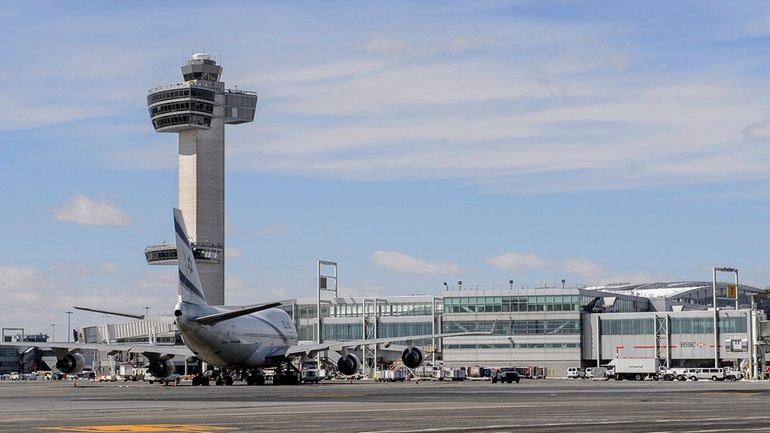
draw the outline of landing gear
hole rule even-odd
[[[233,380],[232,376],[228,370],[217,370],[219,371],[214,371],[212,377],[215,378],[215,382],[217,386],[229,386],[233,385]]]
[[[197,372],[193,375],[192,380],[192,386],[209,386],[209,376],[204,373],[202,366],[202,361],[198,358],[198,365]]]
[[[265,377],[263,373],[260,369],[253,369],[248,372],[246,378],[246,383],[251,386],[256,385],[264,385],[265,381]]]
[[[192,378],[192,385],[195,386],[208,386],[209,384],[209,377],[205,375],[200,373],[196,373]]]
[[[300,371],[292,364],[288,362],[284,362],[278,368],[277,366],[273,380],[274,384],[279,385],[296,385],[300,383]]]

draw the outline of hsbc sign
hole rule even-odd
[[[705,343],[702,341],[684,341],[680,343],[680,347],[683,348],[701,348],[705,347]]]

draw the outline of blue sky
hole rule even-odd
[[[4,81],[0,123],[0,218],[5,243],[0,256],[0,295],[11,308],[0,324],[48,332],[52,322],[65,327],[67,309],[76,304],[162,313],[171,309],[175,293],[174,268],[146,266],[143,246],[172,239],[170,208],[177,203],[175,134],[154,134],[146,110],[145,92],[152,87],[181,80],[179,66],[195,51],[209,51],[223,66],[226,85],[259,92],[256,122],[227,128],[227,301],[236,305],[279,298],[312,296],[316,259],[339,261],[341,294],[378,296],[441,292],[443,281],[479,287],[556,284],[564,277],[569,284],[709,279],[711,266],[737,266],[745,283],[767,287],[770,274],[765,258],[770,238],[765,226],[770,212],[770,10],[764,2],[414,2],[20,2],[5,3],[0,18],[0,73]],[[72,324],[99,322],[101,318],[76,312]]]

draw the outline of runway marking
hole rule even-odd
[[[459,426],[427,428],[408,430],[401,429],[395,430],[380,430],[364,431],[360,433],[427,433],[475,431],[481,431],[515,429],[526,429],[550,427],[575,427],[575,422],[569,423],[554,423],[536,424],[532,425],[519,423],[515,424],[483,425],[467,426],[468,427]],[[737,427],[737,425],[727,429],[695,430],[687,431],[690,433],[714,433],[726,431],[764,431],[770,429],[769,427],[755,428],[751,428]],[[641,420],[624,420],[620,421],[591,421],[589,425],[604,426],[636,424]],[[646,420],[644,421],[653,424],[659,424],[682,421],[682,418],[671,418],[669,419]],[[761,419],[765,420],[767,416],[760,416],[756,417],[739,417],[735,419],[741,421]],[[731,420],[730,418],[705,418],[696,420],[700,422]]]
[[[134,425],[109,425],[87,426],[72,426],[44,427],[43,430],[53,430],[69,432],[100,433],[156,433],[160,432],[175,433],[212,433],[216,431],[231,430],[235,428],[197,425],[165,424],[147,424],[143,425],[138,424]]]

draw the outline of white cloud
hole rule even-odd
[[[571,259],[564,262],[564,267],[567,271],[577,275],[582,278],[587,279],[592,279],[597,278],[607,273],[603,266],[589,259]]]
[[[0,321],[4,327],[13,326],[24,327],[28,333],[51,332],[51,323],[57,323],[56,334],[58,340],[66,335],[65,329],[67,317],[64,312],[72,309],[73,305],[79,305],[116,311],[141,312],[142,307],[149,305],[158,313],[170,313],[175,301],[176,283],[173,274],[147,273],[141,283],[133,282],[130,276],[125,275],[101,274],[85,270],[112,268],[108,265],[101,264],[93,266],[75,265],[65,266],[59,265],[43,270],[28,266],[0,266],[0,297],[13,308],[6,309]],[[76,311],[72,318],[71,326],[99,324],[103,322],[101,315]]]
[[[109,262],[103,262],[99,264],[99,270],[106,273],[114,273],[118,272],[119,268],[118,267],[115,263]]]
[[[639,272],[635,273],[614,272],[607,269],[604,266],[589,259],[581,258],[566,260],[562,265],[563,269],[572,274],[577,276],[588,284],[632,283],[641,283],[655,281],[656,278],[648,274]],[[662,276],[658,276],[657,280],[661,280],[666,279]]]
[[[139,283],[139,286],[144,289],[160,290],[162,291],[166,290],[171,291],[168,293],[176,293],[177,283],[178,276],[177,276],[176,271],[169,271],[171,270],[165,272],[161,271],[147,272]]]
[[[450,44],[450,51],[456,53],[461,53],[477,48],[483,47],[489,45],[492,41],[488,38],[475,37],[461,36],[456,36],[451,39]]]
[[[461,63],[444,58],[390,65],[337,80],[318,80],[272,89],[281,100],[275,107],[282,112],[327,118],[343,115],[346,122],[323,122],[305,128],[291,123],[266,128],[258,146],[245,136],[232,142],[229,155],[235,168],[356,180],[465,179],[480,187],[517,193],[622,189],[730,180],[770,179],[770,155],[736,147],[748,119],[763,109],[761,102],[744,96],[746,89],[724,86],[708,76],[688,75],[685,79],[635,76],[634,68],[619,74],[614,64],[586,65],[560,61],[512,65],[494,57],[477,58]],[[711,157],[722,162],[719,177],[701,159]],[[763,136],[759,124],[745,134],[756,139]],[[585,78],[591,74],[608,79]],[[489,103],[496,108],[484,110]]]
[[[286,299],[290,296],[287,290],[282,288],[276,287],[271,287],[269,290],[273,298],[277,300]]]
[[[30,266],[2,266],[0,269],[0,293],[6,305],[14,306],[20,303],[29,303],[38,302],[43,300],[43,293],[40,291],[48,285],[42,272]]]
[[[225,257],[228,259],[238,258],[242,257],[242,250],[238,248],[229,246],[225,246]]]
[[[511,252],[484,260],[485,262],[499,269],[506,270],[540,268],[541,269],[546,267],[547,263],[542,259],[534,254]]]
[[[290,85],[292,86],[298,83],[310,82],[320,80],[339,79],[372,72],[382,68],[385,64],[381,61],[369,60],[353,60],[349,61],[342,61],[330,63],[325,63],[317,65],[305,66],[271,72],[254,76],[245,80],[244,85],[252,85],[255,87],[263,87],[267,85],[280,87]],[[284,88],[284,92],[289,92],[290,88]]]
[[[375,251],[371,256],[372,262],[377,266],[399,272],[433,275],[454,274],[460,273],[461,269],[459,265],[451,263],[436,263],[413,257],[394,251]]]
[[[751,125],[745,128],[743,132],[744,136],[745,137],[750,140],[759,140],[766,141],[770,140],[770,120],[767,121]]]
[[[114,226],[123,226],[131,224],[131,220],[126,212],[106,202],[99,202],[91,199],[80,193],[76,193],[69,203],[60,207],[53,212],[53,216],[56,220],[70,222],[85,225]]]
[[[372,53],[393,53],[408,50],[408,45],[396,39],[387,37],[382,35],[378,35],[369,41],[364,47],[365,51]]]
[[[388,296],[385,291],[382,287],[373,287],[353,288],[345,286],[338,286],[338,297],[357,297],[376,298],[380,298]]]

